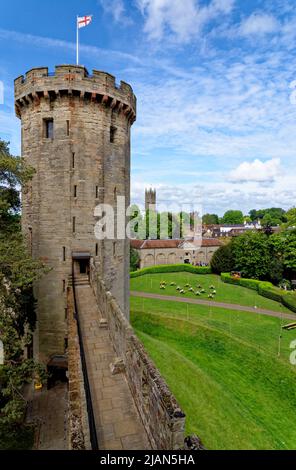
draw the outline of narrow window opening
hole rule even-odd
[[[67,120],[67,136],[71,135],[70,134],[70,122],[71,121]]]
[[[68,316],[68,310],[69,309],[65,308],[65,320],[67,320]]]
[[[53,119],[45,119],[44,122],[45,138],[49,139],[53,139],[54,135],[54,123]]]
[[[68,338],[65,338],[64,341],[64,345],[65,353],[67,351],[68,347]]]
[[[96,186],[96,199],[100,198],[99,197],[99,188],[100,187]]]
[[[63,261],[66,261],[66,247],[63,247]]]
[[[74,170],[75,166],[75,153],[72,153],[72,167]]]
[[[114,143],[115,141],[115,137],[117,129],[116,127],[112,126],[110,128],[110,143]]]
[[[78,197],[77,196],[77,185],[74,185],[74,198]]]
[[[66,282],[67,281],[63,280],[63,292],[67,291],[66,290]]]
[[[113,257],[117,256],[116,255],[116,242],[113,242]]]
[[[98,244],[96,244],[95,249],[96,258],[98,255]]]
[[[72,228],[74,234],[76,230],[76,217],[73,217],[72,222]]]
[[[114,191],[114,200],[116,203],[117,197],[117,189],[115,186]]]

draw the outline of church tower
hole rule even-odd
[[[130,86],[124,82],[117,86],[114,76],[94,70],[91,76],[82,66],[61,65],[56,67],[55,73],[48,73],[48,68],[35,68],[15,80],[15,104],[17,116],[21,119],[22,135],[22,156],[36,171],[32,181],[23,189],[22,198],[23,205],[22,219],[23,231],[27,238],[33,257],[44,261],[51,270],[35,286],[35,296],[38,302],[37,313],[37,326],[34,342],[34,356],[45,362],[52,355],[65,353],[67,312],[66,289],[74,267],[74,273],[87,273],[90,260],[96,263],[108,289],[112,292],[127,317],[129,313],[129,240],[116,238],[99,240],[95,236],[94,229],[96,222],[94,210],[97,205],[104,203],[112,206],[117,217],[116,204],[118,196],[125,196],[125,208],[130,204],[130,129],[136,117],[136,99]]]
[[[149,189],[145,189],[145,210],[156,211],[156,190],[151,188]]]

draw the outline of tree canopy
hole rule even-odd
[[[273,226],[281,225],[282,223],[286,222],[286,212],[284,209],[280,208],[269,208],[267,209],[262,209],[258,210],[254,209],[249,212],[250,217],[253,222],[259,220],[260,220],[262,225],[264,226],[268,225]]]
[[[204,214],[202,218],[202,223],[206,225],[214,225],[219,224],[219,216],[216,214],[212,214],[206,213],[208,214]]]
[[[241,210],[228,210],[224,215],[221,222],[223,223],[221,224],[243,224],[244,222],[244,216]]]
[[[214,272],[220,273],[224,271],[227,272],[234,270],[240,271],[244,277],[271,281],[275,283],[280,283],[284,277],[290,279],[295,278],[296,272],[296,230],[287,229],[273,235],[267,231],[259,231],[251,230],[237,237],[231,239],[227,245],[222,247],[217,250],[212,259],[211,265]]]
[[[0,337],[4,346],[5,362],[0,368],[0,436],[9,436],[11,440],[16,439],[18,431],[21,427],[24,414],[25,403],[21,396],[20,391],[25,381],[32,380],[32,376],[37,373],[40,377],[45,375],[43,366],[36,364],[33,360],[24,358],[23,353],[24,346],[30,344],[32,335],[35,325],[35,301],[33,295],[32,285],[45,271],[44,265],[38,260],[33,260],[29,254],[20,229],[20,188],[28,182],[34,173],[33,169],[28,167],[23,159],[19,157],[14,157],[10,154],[8,143],[0,141],[0,312]],[[0,449],[4,444],[0,437]]]
[[[294,207],[287,211],[286,215],[285,215],[287,220],[285,224],[285,227],[288,228],[296,227],[296,207]]]

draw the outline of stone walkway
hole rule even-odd
[[[229,309],[229,310],[249,312],[259,314],[296,321],[296,315],[284,313],[277,312],[265,309],[251,307],[234,304],[203,300],[184,297],[169,296],[165,295],[134,291],[131,291],[131,296],[144,298],[170,301],[208,306]]]
[[[67,420],[68,406],[68,392],[66,383],[61,383],[49,390],[44,388],[40,391],[34,391],[33,386],[29,386],[26,393],[29,404],[26,419],[27,422],[36,424],[35,441],[34,450],[68,450],[67,428],[68,418]]]
[[[76,287],[77,305],[82,333],[93,405],[99,446],[99,450],[146,450],[151,448],[147,438],[146,433],[138,414],[127,382],[124,374],[112,375],[110,369],[110,363],[114,361],[115,354],[109,338],[109,330],[99,327],[100,315],[94,294],[90,286],[80,285]]]

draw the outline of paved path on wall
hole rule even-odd
[[[36,424],[34,450],[68,450],[67,425],[68,427],[68,389],[66,383],[60,383],[48,391],[45,386],[41,391],[35,391],[31,385],[27,388],[26,398],[29,402],[26,420],[27,423],[32,423]]]
[[[170,301],[208,306],[221,308],[228,309],[236,311],[241,311],[264,315],[291,320],[296,322],[296,315],[278,312],[265,309],[251,307],[234,304],[218,302],[196,299],[181,297],[163,295],[144,292],[131,291],[131,296],[144,298]]]
[[[108,329],[103,329],[99,327],[100,314],[93,291],[90,286],[76,286],[77,305],[82,333],[94,412],[97,431],[99,450],[147,450],[151,448],[148,441],[146,433],[135,406],[132,395],[124,374],[112,375],[110,369],[110,363],[114,361],[115,353],[110,341]]]

